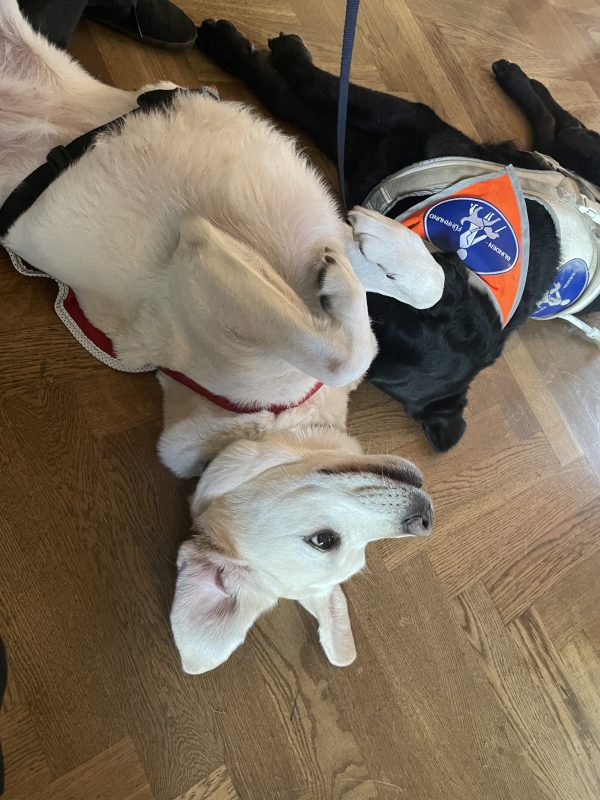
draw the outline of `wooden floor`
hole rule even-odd
[[[371,545],[368,570],[347,585],[359,655],[355,665],[343,670],[328,666],[318,646],[314,624],[296,605],[284,603],[254,629],[244,647],[216,672],[198,678],[182,675],[169,634],[168,611],[174,585],[174,553],[189,524],[185,485],[159,466],[154,450],[160,423],[160,393],[154,378],[113,373],[84,353],[53,314],[53,285],[16,275],[4,256],[0,265],[0,626],[9,651],[10,689],[1,717],[9,800],[382,800],[599,800],[600,786],[600,350],[560,322],[530,323],[510,343],[503,358],[476,381],[470,396],[467,436],[451,454],[435,456],[395,402],[365,386],[352,399],[351,428],[371,451],[400,453],[420,463],[436,503],[436,532],[430,540]],[[474,137],[528,141],[524,122],[490,77],[489,64],[501,56],[518,62],[588,123],[600,127],[600,2],[596,0],[447,0],[363,0],[354,75],[363,82],[427,102]],[[189,86],[215,81],[224,98],[252,98],[196,52],[175,55],[141,47],[92,24],[81,26],[72,50],[95,75],[129,89],[162,77]],[[259,43],[282,30],[302,33],[322,66],[336,69],[344,2],[308,0],[189,0],[183,4],[193,17],[230,16]]]

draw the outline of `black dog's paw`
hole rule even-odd
[[[501,59],[492,63],[492,70],[495,77],[501,86],[515,83],[524,79],[527,81],[529,80],[523,70],[516,64],[505,59]]]
[[[511,62],[505,59],[501,59],[492,63],[492,71],[496,77],[502,77],[506,74],[510,72],[512,67],[516,66]]]
[[[250,41],[238,31],[234,24],[227,20],[206,19],[202,22],[197,31],[197,46],[220,65],[229,71],[234,72],[254,51],[254,47]]]
[[[307,60],[312,63],[312,57],[309,51],[301,37],[295,34],[288,34],[280,33],[279,37],[275,37],[268,40],[268,45],[271,52],[271,59],[273,64],[276,68],[288,66],[292,61]]]

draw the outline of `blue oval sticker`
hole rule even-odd
[[[534,318],[542,318],[555,315],[568,308],[579,298],[587,286],[589,275],[587,264],[582,259],[572,259],[561,267],[556,274],[552,283],[544,295],[536,305],[536,311],[530,315]]]
[[[484,200],[466,197],[444,199],[430,208],[424,216],[424,226],[426,235],[430,242],[443,252],[456,252],[459,257],[471,269],[481,275],[491,275],[505,273],[513,268],[519,256],[519,244],[511,224],[498,208]]]

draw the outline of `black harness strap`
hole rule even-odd
[[[27,176],[15,190],[8,197],[0,210],[0,239],[4,237],[10,228],[21,215],[30,208],[33,204],[55,179],[72,164],[76,162],[85,152],[93,146],[95,137],[103,132],[121,125],[124,118],[120,117],[93,130],[86,133],[64,146],[60,145],[52,149],[47,155],[47,161]]]
[[[66,145],[60,145],[54,148],[48,153],[46,162],[29,174],[9,196],[0,209],[0,239],[4,238],[10,228],[23,213],[28,210],[53,181],[72,164],[79,160],[86,151],[93,147],[95,138],[100,134],[107,131],[117,132],[123,126],[126,114],[82,135]],[[172,90],[153,90],[140,95],[137,101],[139,107],[128,113],[133,114],[167,107],[171,105],[176,94],[180,92],[202,92],[203,90],[170,89]]]

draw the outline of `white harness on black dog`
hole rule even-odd
[[[551,216],[556,229],[561,251],[561,264],[550,287],[538,303],[532,319],[563,318],[575,325],[589,337],[600,343],[600,331],[579,320],[575,315],[584,311],[600,294],[600,189],[564,168],[547,156],[536,154],[551,170],[509,169],[517,178],[524,196],[542,204]],[[380,183],[366,198],[365,206],[386,215],[398,201],[412,196],[439,195],[447,200],[449,196],[447,187],[493,176],[505,170],[505,166],[482,160],[458,157],[443,157],[420,162],[402,170]],[[466,214],[452,223],[463,238],[468,231],[462,222],[468,218]],[[397,218],[401,221],[412,213],[412,209]],[[426,233],[426,239],[435,246],[435,241]],[[505,221],[502,211],[491,206]],[[467,266],[481,275],[467,260]],[[486,246],[497,249],[491,240]],[[448,226],[451,220],[444,220]]]

